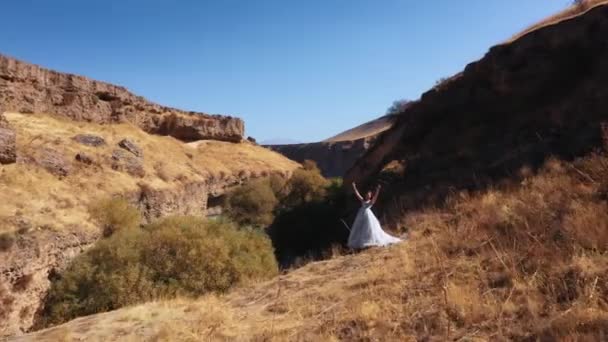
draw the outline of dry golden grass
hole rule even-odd
[[[604,0],[583,0],[580,5],[572,5],[560,12],[556,14],[544,19],[537,23],[536,23],[510,38],[506,43],[512,42],[522,37],[531,32],[547,26],[553,25],[570,18],[575,17],[585,12],[594,7],[605,4],[608,4],[608,1]]]
[[[35,163],[20,163],[2,166],[0,170],[0,218],[4,223],[0,228],[0,232],[18,230],[21,220],[27,220],[30,227],[54,229],[87,229],[92,228],[87,209],[91,202],[117,194],[123,194],[138,191],[142,184],[152,189],[163,189],[211,179],[219,181],[232,177],[255,176],[273,172],[289,173],[299,165],[265,148],[246,143],[237,144],[217,141],[199,142],[199,147],[183,143],[171,137],[150,135],[129,124],[103,125],[71,121],[60,117],[41,115],[6,113],[6,117],[17,133],[17,148],[19,157],[25,160],[36,157],[43,147],[61,152],[72,166],[71,172],[63,180],[49,173]],[[111,152],[123,138],[130,138],[143,149],[145,177],[141,178],[111,169]],[[105,138],[107,145],[99,147],[85,146],[72,140],[73,135],[85,133],[94,134]],[[93,159],[93,164],[87,167],[73,160],[78,152],[84,152]]]
[[[378,134],[389,129],[393,125],[395,117],[382,116],[380,118],[370,121],[358,126],[343,132],[323,141],[328,142],[351,141],[373,136]]]
[[[407,242],[395,246],[339,256],[327,261],[312,263],[270,281],[238,289],[224,296],[207,296],[194,301],[178,300],[152,303],[94,316],[81,318],[61,326],[23,337],[25,341],[45,338],[59,329],[75,339],[112,341],[123,340],[178,341],[222,340],[231,341],[345,341],[358,340],[405,341],[421,339],[471,341],[535,340],[598,341],[608,338],[608,232],[606,225],[608,178],[608,158],[595,155],[569,164],[552,159],[537,175],[528,175],[522,184],[475,194],[456,193],[443,208],[428,208],[421,212],[412,212],[404,214],[404,224],[413,228]]]

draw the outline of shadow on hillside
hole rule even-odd
[[[331,256],[333,249],[343,249],[349,235],[349,231],[342,221],[346,222],[350,225],[356,214],[349,205],[346,193],[341,192],[330,196],[327,200],[323,201],[308,203],[283,212],[276,217],[275,222],[268,228],[268,233],[272,241],[276,256],[281,269],[293,268],[309,261],[325,259]]]
[[[605,147],[608,137],[608,47],[604,39],[608,34],[608,7],[603,7],[559,25],[532,32],[514,43],[493,47],[483,59],[467,66],[464,72],[423,95],[421,99],[402,114],[393,129],[402,129],[403,133],[396,148],[385,142],[388,134],[383,135],[370,153],[389,149],[374,173],[366,163],[365,156],[350,173],[350,178],[365,178],[386,183],[387,191],[377,206],[386,222],[396,223],[405,211],[443,205],[447,195],[464,190],[479,190],[499,185],[517,184],[524,169],[534,172],[549,158],[553,157],[568,161]]]

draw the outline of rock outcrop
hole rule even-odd
[[[548,158],[555,157],[568,160],[606,147],[608,114],[608,6],[602,4],[585,13],[533,31],[510,43],[493,47],[482,59],[467,66],[463,72],[426,93],[402,113],[392,129],[386,131],[346,175],[345,183],[355,180],[373,182],[380,180],[389,185],[377,208],[385,212],[388,223],[393,212],[395,220],[405,211],[430,201],[441,204],[447,195],[456,191],[481,189],[491,184],[515,178],[522,166],[534,170]]]
[[[16,232],[0,234],[0,318],[0,337],[20,334],[29,331],[36,321],[36,315],[40,309],[52,280],[59,275],[72,259],[94,244],[101,237],[101,230],[88,230],[75,227],[66,231],[55,231],[51,229],[39,229],[33,230],[26,218],[22,218],[22,229]],[[174,215],[191,215],[202,216],[214,214],[207,209],[214,206],[213,202],[222,197],[226,191],[248,180],[237,176],[228,176],[223,179],[210,179],[206,181],[185,184],[165,189],[152,189],[142,184],[139,191],[123,194],[125,198],[140,210],[144,222],[149,223],[163,217]],[[130,155],[127,151],[119,150]]]
[[[85,77],[53,71],[8,57],[0,55],[0,113],[7,111],[26,113],[46,113],[60,115],[76,120],[100,123],[130,122],[138,126],[148,133],[172,136],[183,141],[191,141],[208,139],[237,142],[243,140],[244,124],[241,119],[233,117],[181,111],[177,109],[157,105],[131,93],[126,88],[89,79]]]
[[[4,239],[10,239],[10,246],[6,245],[4,250],[0,250],[0,298],[0,339],[4,336],[22,333],[34,324],[36,314],[50,284],[50,279],[56,276],[60,270],[67,266],[70,260],[90,246],[98,238],[99,234],[95,232],[87,232],[76,229],[70,232],[56,232],[49,230],[38,230],[34,232],[28,232],[26,228],[22,231],[4,235]]]
[[[328,142],[320,142],[304,144],[272,145],[265,146],[283,155],[288,158],[301,163],[307,160],[315,161],[321,172],[326,177],[342,177],[347,170],[352,167],[357,160],[362,156],[375,140],[375,136],[371,137],[363,138],[352,141]]]
[[[0,164],[11,164],[16,162],[17,155],[16,154],[16,137],[15,132],[8,128],[0,128]]]
[[[55,72],[0,55],[0,161],[2,170],[0,198],[0,338],[18,335],[31,329],[51,282],[72,259],[94,243],[102,235],[87,215],[87,204],[106,196],[124,196],[141,210],[145,223],[169,215],[207,215],[209,206],[217,213],[222,194],[230,187],[239,185],[254,176],[248,169],[263,169],[265,174],[295,169],[298,165],[268,150],[243,142],[244,123],[240,118],[187,112],[154,104],[129,92],[124,88],[78,76]],[[121,132],[131,132],[121,138],[107,133],[107,128],[85,122],[100,124],[131,123],[120,127]],[[168,135],[183,141],[214,146],[202,152],[190,144],[154,135]],[[37,196],[31,205],[29,189],[34,189],[45,196]],[[95,195],[86,191],[94,189],[107,188],[107,192]],[[27,181],[20,181],[21,174],[29,172]],[[163,153],[174,153],[169,161]],[[231,162],[239,157],[238,167]]]
[[[121,140],[118,144],[118,146],[127,151],[131,153],[137,157],[143,157],[143,152],[141,148],[139,146],[129,139],[126,138]]]
[[[4,113],[0,112],[0,128],[8,128],[9,126],[9,124],[7,120],[3,114]]]
[[[16,154],[16,136],[15,132],[11,129],[4,115],[0,111],[0,165],[5,164],[11,164],[16,162],[17,155]]]
[[[101,137],[91,134],[79,134],[71,138],[75,141],[76,141],[81,144],[94,147],[98,147],[101,146],[106,145],[105,139]]]
[[[316,162],[324,177],[342,177],[367,150],[371,147],[378,136],[393,125],[396,117],[392,115],[386,115],[376,119],[365,123],[341,133],[333,137],[320,142],[300,144],[266,145],[265,146],[295,161],[301,163],[305,160],[311,160]]]
[[[142,159],[132,154],[125,150],[120,149],[116,149],[112,151],[111,160],[112,161],[111,166],[113,170],[124,172],[136,177],[143,177],[145,174],[145,172]]]
[[[71,168],[71,164],[69,160],[59,151],[46,147],[44,147],[37,151],[35,159],[36,163],[41,166],[50,173],[55,175],[59,177],[66,177],[70,172]]]

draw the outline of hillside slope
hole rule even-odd
[[[347,170],[354,165],[355,161],[364,154],[367,149],[371,146],[378,135],[382,132],[390,128],[396,119],[396,116],[383,116],[343,132],[335,136],[320,142],[312,143],[277,145],[268,145],[267,147],[282,154],[288,158],[301,163],[305,160],[312,160],[316,162],[325,177],[342,177]]]
[[[53,71],[42,67],[17,60],[0,54],[0,113],[7,111],[26,113],[43,113],[59,115],[75,120],[99,123],[116,123],[129,122],[152,134],[169,135],[184,141],[191,141],[205,139],[223,140],[237,142],[243,139],[244,123],[240,118],[184,111],[159,105],[131,93],[126,88],[94,80],[81,76]]]
[[[386,115],[379,118],[370,121],[340,133],[330,138],[323,140],[323,142],[329,142],[352,141],[377,135],[390,128],[395,121],[395,117],[391,115]]]
[[[409,231],[407,242],[389,248],[369,250],[311,264],[268,282],[251,285],[225,295],[152,303],[83,318],[12,340],[16,341],[67,340],[129,340],[173,341],[177,340],[294,341],[378,340],[489,341],[604,341],[608,335],[608,173],[607,140],[608,28],[608,7],[602,5],[585,13],[529,32],[511,43],[492,48],[483,59],[468,66],[464,72],[424,95],[420,101],[409,107],[349,173],[348,178],[371,183],[380,180],[388,184],[376,208],[387,225]]]
[[[215,214],[221,211],[221,196],[226,190],[250,179],[266,176],[272,173],[286,177],[299,165],[272,151],[247,142],[235,143],[210,140],[186,143],[171,137],[151,135],[129,123],[106,125],[74,121],[63,117],[35,114],[6,113],[4,117],[16,135],[17,163],[0,166],[0,257],[2,261],[0,265],[0,335],[10,335],[25,331],[31,326],[42,299],[49,285],[49,278],[100,237],[101,231],[91,219],[89,213],[89,206],[114,196],[125,197],[140,210],[146,222],[170,215],[204,215],[211,209]]]
[[[608,335],[608,258],[605,253],[608,246],[608,205],[599,196],[608,184],[608,178],[601,183],[594,183],[580,173],[595,178],[608,173],[608,158],[595,156],[569,164],[551,160],[538,175],[526,177],[525,185],[516,189],[494,190],[452,198],[450,205],[440,209],[429,208],[409,213],[402,223],[412,229],[406,242],[386,248],[371,249],[360,253],[337,256],[330,260],[312,263],[267,282],[245,286],[225,295],[210,295],[199,298],[156,302],[77,319],[61,325],[8,341],[120,341],[124,340],[149,341],[417,341],[421,340],[446,341],[539,341],[603,341]],[[565,213],[556,219],[555,212]]]
[[[608,61],[608,46],[605,39],[608,34],[608,6],[601,5],[582,14],[528,33],[511,43],[495,46],[479,61],[469,64],[463,72],[428,92],[401,114],[393,127],[380,136],[377,143],[365,154],[347,174],[346,180],[381,181],[389,185],[390,193],[384,196],[383,211],[390,222],[398,220],[402,211],[429,204],[441,204],[448,194],[458,190],[482,189],[505,180],[515,178],[519,169],[525,166],[535,169],[551,156],[569,160],[605,146],[608,130]]]

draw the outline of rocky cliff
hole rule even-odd
[[[316,162],[325,177],[342,177],[367,150],[374,142],[380,133],[391,127],[397,117],[392,116],[383,116],[379,118],[365,123],[341,133],[333,137],[320,142],[304,144],[268,145],[265,146],[293,160],[301,163],[305,160],[312,160]]]
[[[353,165],[357,159],[361,157],[374,141],[374,137],[368,137],[351,141],[329,142],[322,142],[303,144],[275,145],[266,146],[290,159],[301,163],[305,160],[314,160],[325,177],[342,177],[347,170]]]
[[[10,162],[0,162],[0,337],[21,334],[31,328],[52,279],[77,255],[93,244],[102,234],[88,213],[90,205],[118,196],[125,198],[141,211],[145,222],[172,215],[214,215],[221,211],[222,196],[229,189],[251,179],[275,174],[286,177],[299,165],[276,153],[245,141],[240,143],[207,140],[185,143],[171,137],[148,134],[130,124],[115,124],[101,125],[74,121],[47,115],[11,113],[0,114],[0,156],[10,156]]]
[[[0,55],[0,113],[7,111],[26,113],[46,113],[60,115],[76,120],[100,123],[130,122],[152,134],[169,135],[184,141],[210,139],[228,141],[241,141],[244,133],[244,123],[240,118],[183,111],[154,104],[139,96],[134,95],[125,88],[75,75],[57,72]]]
[[[72,259],[94,244],[101,236],[101,230],[91,228],[86,225],[66,227],[58,232],[52,224],[36,227],[26,217],[18,216],[9,219],[18,225],[18,230],[11,233],[0,234],[0,301],[0,337],[25,333],[33,326],[52,280],[59,275]],[[126,198],[141,211],[144,222],[151,222],[159,218],[174,215],[187,215],[204,216],[208,214],[209,203],[222,196],[227,189],[247,181],[249,177],[228,176],[227,178],[186,184],[166,189],[155,189],[143,187],[138,190],[120,195]]]
[[[388,222],[396,220],[402,212],[428,202],[442,203],[448,194],[461,190],[479,189],[515,178],[522,168],[534,170],[548,158],[571,159],[606,147],[608,133],[608,6],[600,5],[580,15],[532,31],[509,43],[493,47],[482,59],[467,66],[463,72],[424,94],[421,99],[401,113],[395,125],[379,137],[378,141],[347,173],[345,181],[358,180],[370,183],[380,181],[388,185],[383,204],[376,207],[382,209]]]

